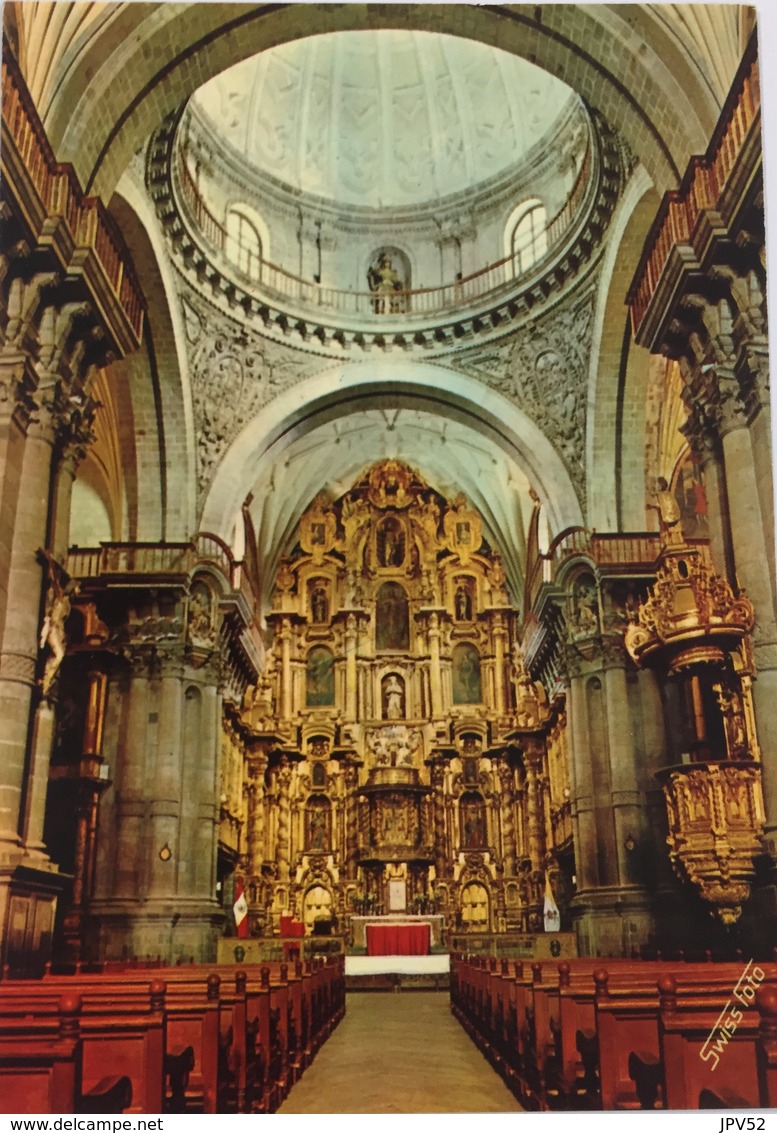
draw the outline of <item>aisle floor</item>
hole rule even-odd
[[[345,1017],[280,1108],[280,1114],[323,1113],[437,1113],[520,1112],[518,1103],[452,1015],[447,992],[362,992],[348,994]]]

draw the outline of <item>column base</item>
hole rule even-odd
[[[216,957],[216,943],[222,934],[226,913],[215,901],[160,898],[141,902],[129,901],[93,902],[85,918],[84,958],[97,960],[159,957],[165,964],[180,961],[202,963],[214,961]]]
[[[579,892],[571,903],[573,922],[577,936],[579,953],[585,956],[622,956],[627,957],[649,943],[654,930],[654,919],[648,894],[639,887],[609,887]]]
[[[42,974],[45,964],[51,959],[52,943],[57,903],[65,886],[72,880],[69,876],[59,873],[57,867],[44,857],[39,861],[33,861],[18,851],[19,861],[14,865],[6,864],[0,865],[0,938],[2,961],[13,975],[36,976]]]

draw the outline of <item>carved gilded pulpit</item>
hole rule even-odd
[[[679,875],[688,879],[725,925],[737,921],[755,875],[753,859],[761,850],[760,837],[764,820],[760,763],[751,702],[752,666],[748,639],[754,623],[753,606],[744,594],[735,595],[728,583],[714,572],[706,547],[685,545],[672,528],[657,563],[656,581],[645,603],[639,609],[637,622],[626,629],[625,644],[636,663],[653,665],[678,681],[683,695],[689,729],[688,750],[681,765],[665,768],[659,775],[667,804],[670,858]]]

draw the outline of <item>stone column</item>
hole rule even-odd
[[[70,343],[75,318],[90,312],[87,304],[65,304],[59,308],[41,301],[47,287],[55,282],[54,275],[36,277],[30,285],[15,279],[9,297],[6,341],[0,373],[14,406],[1,420],[0,448],[9,485],[3,484],[0,505],[13,536],[9,558],[6,547],[0,547],[1,565],[7,566],[7,587],[0,619],[0,716],[4,721],[0,740],[0,858],[14,855],[26,834],[27,818],[39,813],[48,772],[44,740],[53,736],[45,711],[35,726],[35,749],[25,781],[25,764],[33,726],[33,691],[40,646],[41,604],[43,575],[38,550],[51,547],[51,505],[55,450],[80,418],[73,391],[79,381],[83,342]],[[35,818],[31,851],[41,858],[39,823]],[[23,788],[35,799],[23,816]],[[36,342],[37,359],[34,365],[23,357]]]
[[[283,719],[287,721],[291,719],[293,714],[293,692],[291,658],[291,624],[288,617],[284,617],[281,624],[280,640],[281,644],[281,700]]]
[[[346,876],[348,881],[356,881],[358,865],[357,859],[358,855],[359,810],[358,803],[358,769],[350,764],[346,764],[344,770],[345,800],[344,805],[346,816],[345,845]]]
[[[247,849],[248,853],[248,870],[250,877],[260,878],[265,857],[265,775],[267,764],[267,758],[263,751],[250,755],[248,763],[248,800],[249,804],[248,815]]]
[[[34,407],[30,394],[37,381],[30,355],[7,344],[0,354],[0,641],[2,640],[5,621],[13,541],[19,500],[21,476],[28,424]]]
[[[358,625],[356,616],[352,612],[347,616],[345,632],[345,657],[346,661],[345,672],[346,687],[345,692],[345,718],[349,721],[355,721],[357,717],[357,647]]]
[[[173,647],[157,653],[160,663],[158,727],[153,796],[150,802],[151,819],[148,846],[149,877],[148,897],[170,897],[175,893],[180,851],[180,832],[182,773],[183,655],[182,648]],[[166,851],[171,851],[172,858],[166,858]]]
[[[440,719],[443,714],[443,701],[440,656],[440,637],[441,633],[438,613],[432,612],[429,616],[428,631],[430,662],[431,706],[433,719]]]
[[[449,873],[449,865],[446,850],[445,794],[444,790],[445,782],[445,768],[443,762],[433,762],[431,768],[431,783],[433,790],[433,806],[434,848],[436,873],[438,878],[443,878]]]
[[[515,795],[514,772],[507,762],[500,762],[498,770],[501,792],[500,796],[501,812],[502,846],[502,855],[504,874],[506,878],[513,877],[515,873],[515,842],[514,799]]]
[[[773,547],[767,547],[758,484],[759,476],[763,475],[754,458],[751,430],[743,416],[729,403],[730,410],[721,419],[722,444],[729,501],[736,501],[729,511],[736,580],[754,604],[756,621],[753,637],[753,652],[756,670],[753,695],[759,742],[763,754],[762,777],[766,818],[764,845],[777,870],[777,637],[772,570]]]
[[[585,891],[596,886],[599,880],[597,862],[597,838],[591,761],[588,754],[588,737],[585,689],[585,677],[571,664],[567,711],[570,734],[570,770],[571,802],[575,840],[575,865],[578,891]]]
[[[543,816],[541,779],[543,758],[543,748],[539,741],[528,741],[523,747],[523,758],[526,774],[526,804],[528,849],[532,872],[544,871],[545,835]]]
[[[35,552],[47,543],[48,506],[52,469],[52,456],[58,425],[53,389],[49,388],[39,399],[38,415],[29,427],[23,457],[18,496],[27,503],[17,513],[8,583],[8,602],[0,655],[0,715],[4,722],[0,736],[0,843],[10,847],[20,845],[20,827],[27,746],[39,645],[41,618],[42,566]],[[42,774],[47,775],[47,765],[41,757],[27,782],[27,790],[38,790],[37,779]]]
[[[494,615],[493,630],[495,661],[495,703],[494,707],[497,714],[502,715],[508,710],[505,700],[505,675],[504,671],[505,665],[505,651],[507,632],[502,614],[498,613]]]
[[[222,698],[219,683],[219,661],[214,657],[200,672],[208,680],[201,689],[203,734],[200,752],[199,781],[199,794],[196,829],[192,832],[191,847],[194,858],[193,867],[194,886],[191,895],[208,901],[216,896],[217,854],[219,827],[219,763],[222,713]]]
[[[632,884],[626,844],[629,838],[638,841],[642,825],[643,800],[636,774],[637,765],[626,678],[626,654],[620,641],[610,641],[608,647],[603,679],[606,694],[608,742],[610,762],[610,782],[615,833],[617,884],[622,887]]]
[[[128,647],[125,653],[130,667],[123,732],[119,745],[115,778],[115,793],[114,870],[103,888],[102,898],[136,899],[146,884],[147,866],[145,859],[145,789],[149,751],[149,719],[152,708],[150,684],[151,649],[143,646]]]
[[[288,882],[290,874],[290,797],[289,793],[291,777],[291,768],[288,758],[284,755],[276,772],[277,790],[277,813],[278,819],[276,857],[279,879],[283,882]]]

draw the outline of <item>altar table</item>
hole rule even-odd
[[[404,913],[400,914],[350,916],[350,930],[352,934],[352,943],[355,949],[359,950],[367,948],[366,929],[371,925],[386,925],[425,924],[429,926],[431,947],[437,950],[444,946],[443,938],[445,925],[445,918],[440,914],[417,914]]]
[[[428,923],[420,923],[406,924],[367,924],[366,929],[367,951],[369,956],[399,955],[403,956],[416,955],[428,955],[430,951],[430,927]]]

